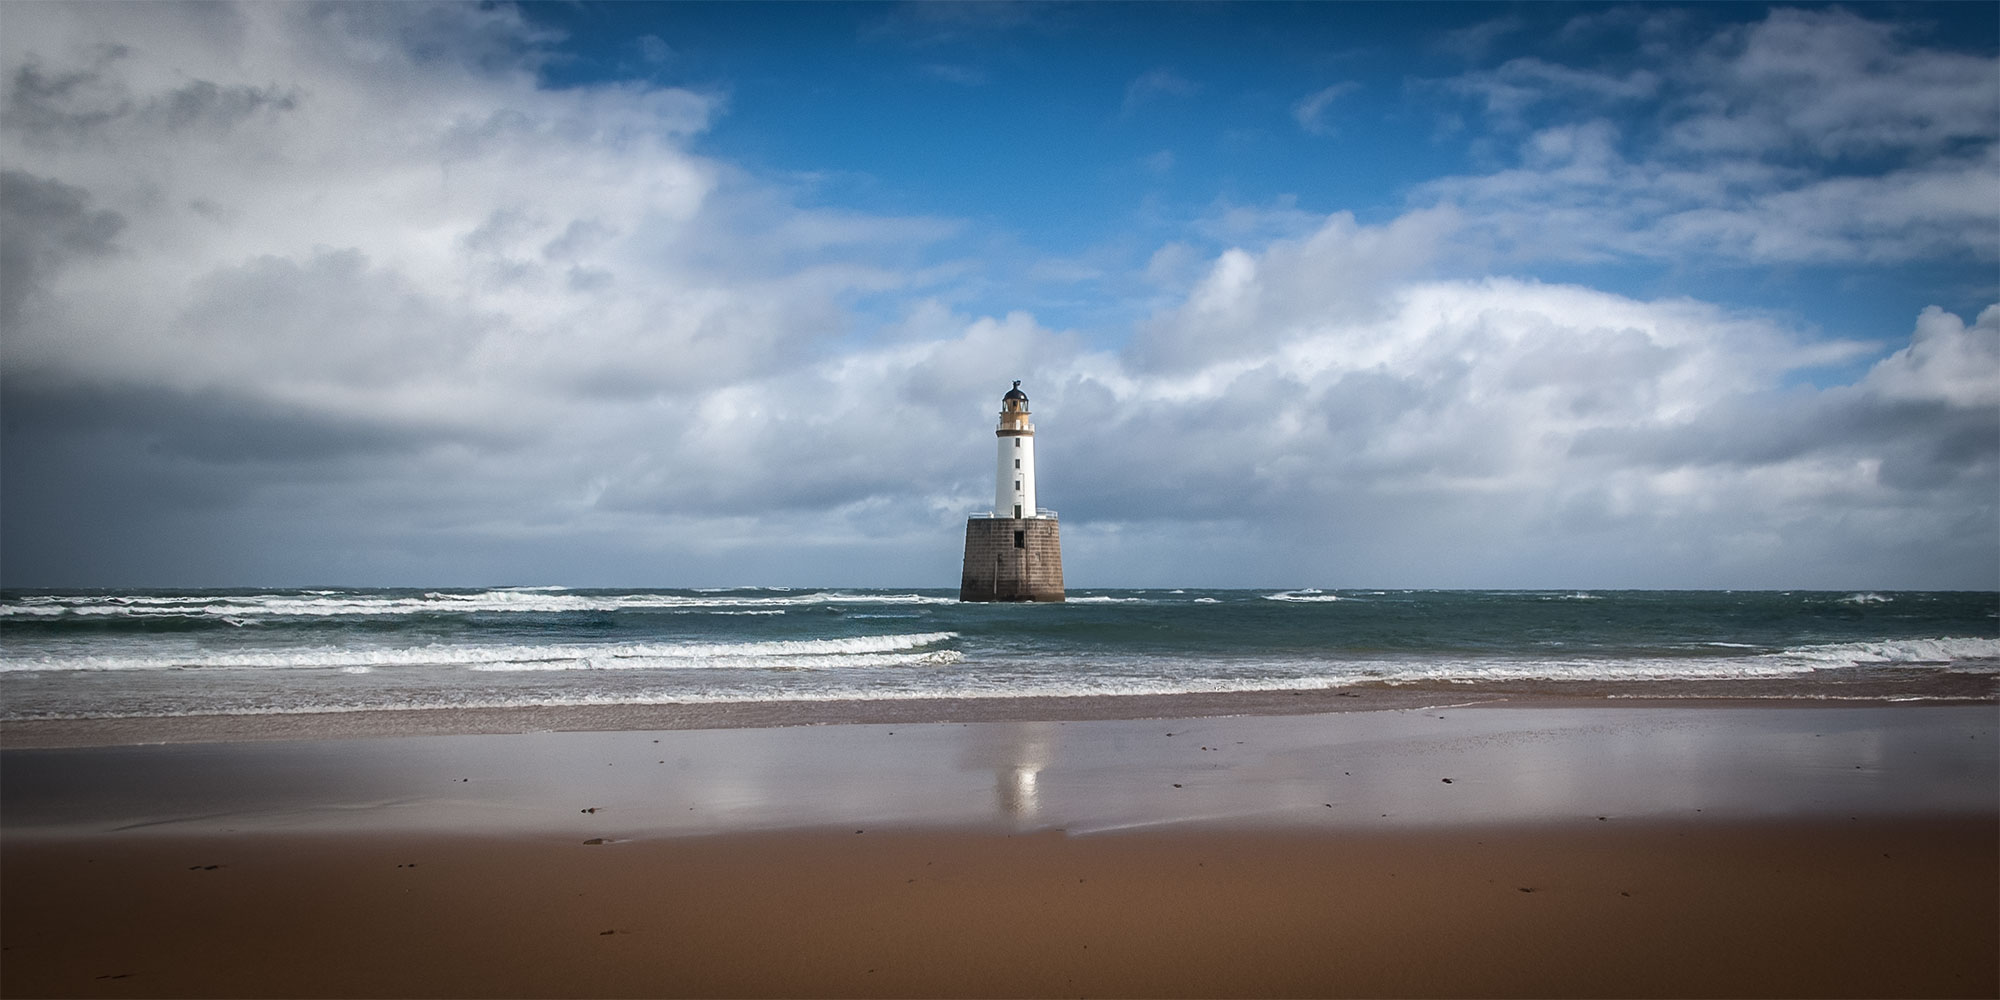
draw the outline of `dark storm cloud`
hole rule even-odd
[[[115,248],[114,239],[125,226],[125,220],[116,212],[91,208],[89,193],[80,188],[15,170],[0,170],[0,250],[0,326],[11,330],[18,319],[24,300],[36,290],[38,283],[75,258],[110,254]]]
[[[1864,456],[1882,461],[1881,482],[1900,489],[1927,490],[1984,470],[1987,476],[2000,460],[2000,426],[1991,407],[1956,407],[1941,401],[1890,401],[1845,387],[1837,390],[1751,400],[1703,414],[1700,420],[1666,427],[1595,429],[1578,436],[1571,453],[1582,459],[1606,458],[1623,463],[1642,463],[1664,469],[1710,466],[1757,467],[1817,456]]]
[[[276,520],[322,532],[340,523],[290,497],[352,487],[382,465],[412,462],[427,450],[464,441],[443,430],[382,421],[340,420],[228,391],[179,391],[144,385],[41,385],[10,375],[0,386],[0,550],[8,580],[75,584],[109,576],[164,582],[194,578],[227,579],[259,561],[245,553],[247,522]],[[298,556],[322,543],[293,539]]]
[[[105,80],[99,69],[130,52],[124,45],[99,45],[90,68],[50,70],[32,61],[21,66],[13,74],[4,110],[0,110],[0,128],[21,131],[40,140],[85,132],[131,112],[131,102],[121,96],[101,93]]]
[[[198,129],[224,131],[258,114],[293,110],[300,99],[296,91],[276,86],[224,85],[198,79],[150,97],[138,98],[125,89],[119,77],[96,69],[55,72],[32,64],[21,67],[13,76],[0,126],[23,133],[31,143],[77,140],[116,126],[122,120],[158,125],[170,131],[183,132]],[[102,48],[99,67],[107,67],[129,51],[122,46]]]
[[[41,438],[72,433],[108,436],[128,440],[133,448],[165,461],[188,460],[210,466],[235,465],[292,466],[311,475],[336,476],[329,461],[411,451],[460,436],[403,422],[344,420],[229,392],[180,391],[145,385],[100,385],[44,386],[12,378],[0,382],[0,425],[16,439]],[[22,468],[19,481],[33,482],[43,478],[34,469]]]

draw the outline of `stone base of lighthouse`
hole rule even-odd
[[[1065,601],[1058,521],[1053,518],[973,518],[968,520],[960,599],[969,602],[1060,602]]]

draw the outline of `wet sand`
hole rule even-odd
[[[1513,707],[1162,719],[943,723],[232,742],[0,751],[0,992],[8,996],[1214,995],[1443,996],[1993,996],[2000,988],[2000,715],[1992,706],[1654,707]]]
[[[541,839],[426,836],[145,838],[122,844],[57,841],[8,846],[4,860],[5,994],[20,996],[1990,996],[1996,990],[1996,836],[1990,820],[1457,829],[1378,834],[1208,830],[1068,837],[1056,832],[817,830],[592,845]]]

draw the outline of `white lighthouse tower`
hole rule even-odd
[[[1028,398],[1020,389],[1020,380],[1015,380],[1011,390],[1003,397],[997,436],[996,499],[992,514],[999,518],[1037,518],[1034,454],[1034,429],[1029,419]]]
[[[1029,418],[1028,399],[1017,380],[1003,397],[997,430],[996,498],[991,514],[976,514],[968,519],[960,600],[981,602],[1018,601],[1060,602],[1065,599],[1057,514],[1038,507],[1035,466],[1035,430]]]

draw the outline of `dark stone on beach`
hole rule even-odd
[[[1442,778],[1442,783],[1449,784],[1453,783],[1453,779],[1446,777],[1448,778]]]
[[[1179,788],[1184,787],[1179,783],[1175,783],[1172,787]]]
[[[617,931],[614,929],[610,929],[599,932],[600,936],[605,936],[614,935]]]
[[[1517,891],[1524,893],[1531,893],[1537,890],[1533,888],[1529,887],[1519,887]]]
[[[598,807],[591,807],[589,808],[581,809],[579,813],[589,814],[593,814],[598,811]]]
[[[583,842],[586,845],[602,845],[607,842],[602,838],[590,838]]]

